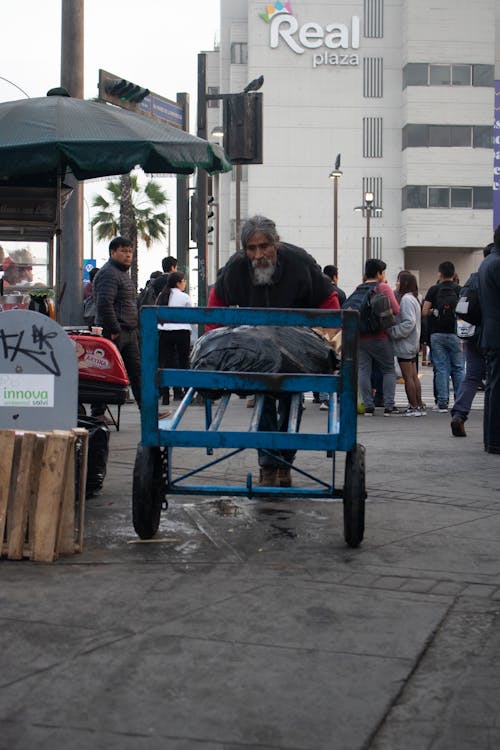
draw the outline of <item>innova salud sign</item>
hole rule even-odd
[[[319,50],[311,54],[312,67],[316,68],[326,65],[355,66],[359,65],[359,55],[351,50],[359,49],[360,43],[360,20],[358,16],[352,16],[350,25],[343,23],[329,23],[325,27],[315,22],[309,21],[300,25],[298,19],[292,14],[291,2],[275,2],[275,5],[267,5],[265,13],[259,15],[269,26],[269,41],[271,49],[277,48],[283,43],[295,53],[301,55],[310,50]]]

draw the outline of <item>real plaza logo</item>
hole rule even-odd
[[[273,5],[266,5],[266,13],[261,13],[260,17],[269,25],[270,45],[272,49],[278,48],[281,42],[285,43],[294,53],[301,55],[308,50],[319,50],[311,55],[312,68],[328,65],[355,66],[359,65],[359,54],[348,51],[360,48],[360,20],[358,16],[352,16],[350,25],[343,23],[330,23],[323,27],[317,22],[307,22],[301,25],[292,13],[291,2],[277,2]]]

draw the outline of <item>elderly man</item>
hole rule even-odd
[[[338,296],[331,282],[323,273],[313,257],[303,249],[281,241],[273,221],[261,216],[254,216],[245,222],[241,230],[241,240],[242,250],[236,252],[221,270],[209,296],[208,306],[233,306],[246,307],[339,309]],[[259,450],[260,486],[291,486],[291,467],[296,451],[265,451]],[[283,396],[278,399],[278,412],[276,408],[276,399],[266,395],[259,429],[266,431],[287,431],[290,403],[290,396]]]

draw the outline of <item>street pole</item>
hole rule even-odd
[[[338,201],[338,176],[333,177],[333,205],[334,221],[333,248],[333,263],[336,268],[338,265]]]
[[[370,226],[371,206],[367,205],[366,210],[367,221],[366,226],[366,258],[367,260],[371,258],[371,250],[370,243],[371,245],[370,234]]]
[[[241,164],[235,164],[235,194],[236,210],[235,233],[235,243],[236,251],[240,249],[241,214],[241,185],[242,171]]]
[[[201,168],[198,168],[197,177],[197,238],[198,260],[198,307],[206,307],[207,301],[207,200],[208,196],[207,177],[207,172]],[[206,53],[198,53],[198,76],[197,99],[198,103],[197,116],[197,137],[207,140],[207,110],[206,87]]]
[[[177,175],[176,190],[176,216],[177,248],[176,255],[179,269],[186,273],[189,269],[189,245],[190,241],[189,230],[189,177],[182,175]],[[183,126],[183,130],[189,131],[189,94],[185,93],[177,93],[177,102],[183,109],[184,115]],[[169,237],[169,255],[171,254],[170,245],[170,234]]]
[[[63,325],[71,325],[83,322],[82,288],[83,284],[83,185],[71,176],[63,176],[66,183],[73,187],[73,192],[62,213],[61,235],[57,244],[57,321]],[[61,11],[61,85],[74,97],[83,99],[84,69],[84,0],[62,0]]]

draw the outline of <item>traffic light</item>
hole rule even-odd
[[[263,104],[263,94],[253,92],[248,93],[231,94],[224,98],[223,118],[224,122],[224,139],[223,143],[225,152],[234,164],[263,164],[263,116],[262,112]]]
[[[119,99],[124,102],[134,103],[133,104],[142,102],[150,93],[149,89],[140,86],[124,79],[110,79],[105,82],[105,89],[106,93]]]

